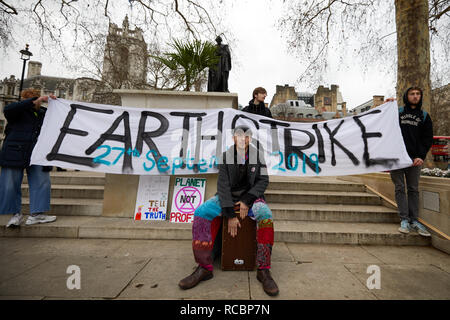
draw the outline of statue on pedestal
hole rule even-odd
[[[216,39],[217,45],[217,55],[221,58],[215,68],[210,68],[208,75],[208,85],[207,92],[229,92],[228,87],[228,82],[229,72],[231,69],[231,56],[228,45],[222,44],[222,39],[219,35]]]

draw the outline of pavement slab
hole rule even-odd
[[[380,289],[374,289],[370,290],[378,299],[389,300],[393,299],[398,300],[413,300],[417,299],[424,300],[437,299],[450,300],[450,274],[434,266],[422,265],[380,265]],[[367,266],[359,264],[346,264],[345,267],[363,283],[366,283],[370,274],[367,273]]]
[[[399,246],[362,246],[365,250],[387,264],[416,265],[434,265],[450,274],[450,255],[443,252],[432,247]]]
[[[346,245],[324,244],[304,244],[288,243],[287,245],[295,260],[296,261],[304,263],[337,264],[348,263],[361,263],[380,264],[382,261],[362,248],[362,246],[356,245]]]
[[[318,300],[330,299],[331,300],[339,299],[346,300],[359,300],[376,299],[376,297],[355,277],[342,265],[325,265],[318,263],[306,263],[298,264],[294,262],[273,262],[271,270],[272,277],[276,281],[280,291],[279,295],[275,297],[270,297],[263,291],[261,283],[256,278],[256,271],[250,272],[250,281],[251,299],[262,300],[272,299],[295,300],[299,299]]]
[[[180,280],[189,275],[195,270],[196,266],[193,260],[189,261],[178,259],[154,258],[127,287],[118,298],[121,299],[139,299],[144,298],[152,300],[157,299],[216,299],[220,300],[225,299],[249,299],[248,271],[222,271],[217,260],[214,264],[214,277],[208,281],[204,281],[192,289],[186,290],[179,289],[178,283]]]
[[[149,300],[162,299],[243,299],[295,299],[349,299],[353,300],[378,299],[450,299],[450,256],[432,247],[416,246],[385,246],[302,244],[275,242],[272,254],[272,274],[280,289],[280,296],[268,297],[256,277],[256,271],[221,271],[219,258],[214,263],[214,278],[201,283],[193,289],[183,290],[178,287],[178,282],[193,272],[195,267],[190,240],[152,240],[29,238],[3,238],[0,242],[0,299],[145,299]],[[78,265],[81,271],[81,290],[68,290],[66,283],[71,274],[66,274],[69,265]],[[368,289],[366,283],[369,276],[366,269],[371,265],[379,265],[381,273],[381,289]]]
[[[16,277],[0,283],[0,296],[33,296],[56,297],[66,297],[74,299],[83,298],[115,298],[127,285],[132,278],[148,263],[149,259],[135,258],[112,258],[108,257],[104,258],[80,256],[68,256],[61,252],[58,257],[54,257],[23,273]],[[78,265],[80,269],[81,288],[70,290],[67,287],[67,281],[71,274],[66,273],[69,266]]]

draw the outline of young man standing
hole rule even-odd
[[[264,88],[260,87],[256,87],[253,92],[253,96],[252,100],[249,101],[249,105],[245,107],[242,111],[260,115],[272,118],[271,112],[270,112],[269,108],[266,107],[264,101],[267,95],[267,91]]]
[[[272,247],[274,240],[274,233],[272,217],[272,212],[265,202],[264,193],[269,182],[264,162],[255,161],[257,149],[250,145],[252,133],[247,126],[239,126],[234,129],[233,135],[234,145],[224,152],[219,163],[219,174],[217,186],[217,194],[195,210],[192,230],[193,238],[192,244],[195,261],[198,265],[197,269],[190,275],[179,282],[180,289],[190,289],[202,281],[208,280],[213,277],[213,263],[212,252],[216,235],[220,226],[220,219],[214,219],[221,216],[228,220],[228,233],[233,237],[237,235],[240,222],[234,211],[234,205],[240,205],[240,216],[243,220],[247,215],[257,221],[257,251],[256,255],[257,273],[257,279],[262,283],[264,291],[271,296],[277,295],[279,290],[270,273]]]
[[[411,87],[405,92],[403,97],[404,107],[399,108],[399,116],[400,126],[403,138],[407,151],[413,162],[412,166],[405,168],[391,171],[390,174],[395,186],[395,196],[401,221],[399,231],[403,233],[409,233],[410,230],[417,230],[420,235],[425,236],[430,236],[430,234],[424,226],[417,221],[419,208],[419,180],[421,172],[421,168],[427,153],[432,145],[433,134],[432,121],[428,113],[422,110],[422,100],[423,94],[421,88],[415,87]],[[405,192],[405,181],[406,179],[407,195]]]

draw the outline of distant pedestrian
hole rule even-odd
[[[30,215],[26,222],[26,225],[51,222],[56,221],[56,216],[49,216],[44,213],[50,210],[50,194],[51,186],[49,173],[50,167],[45,167],[37,165],[30,165],[30,160],[33,149],[37,141],[45,115],[46,108],[41,107],[41,104],[48,101],[49,96],[36,96],[35,90],[30,89],[22,91],[22,96],[25,100],[8,104],[4,109],[4,114],[7,121],[7,125],[5,131],[5,138],[0,155],[0,164],[1,168],[0,177],[0,214],[14,214],[6,226],[9,227],[16,226],[20,226],[23,216],[21,212],[21,187],[25,169],[26,169],[29,188],[30,206]],[[55,95],[50,95],[50,98],[56,99]]]
[[[408,233],[412,230],[416,230],[421,236],[430,236],[429,232],[422,224],[417,221],[419,210],[419,180],[423,163],[432,144],[433,136],[432,120],[427,112],[422,109],[422,103],[423,93],[421,88],[415,87],[410,87],[404,94],[403,98],[404,106],[399,108],[399,119],[401,131],[408,155],[411,157],[412,163],[410,167],[390,171],[390,175],[395,187],[395,197],[401,221],[399,231],[403,233]],[[407,194],[405,191],[405,180],[406,182]]]
[[[260,115],[272,118],[272,115],[270,110],[265,105],[264,101],[267,95],[267,90],[261,87],[258,87],[254,89],[253,94],[253,98],[249,101],[249,105],[242,109],[242,111]]]

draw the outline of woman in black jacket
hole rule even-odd
[[[21,209],[21,186],[23,178],[24,169],[26,170],[29,187],[30,207],[30,217],[26,220],[26,225],[30,225],[40,223],[52,222],[56,220],[56,216],[48,216],[43,213],[50,210],[50,191],[51,187],[49,173],[43,166],[34,165],[30,165],[30,160],[32,152],[38,138],[45,114],[46,109],[41,107],[42,102],[47,102],[49,97],[45,96],[37,97],[36,96],[25,100],[8,104],[4,109],[4,114],[7,121],[7,125],[5,131],[6,136],[0,154],[0,164],[1,168],[0,179],[0,214],[14,214],[6,226],[20,226],[23,215],[20,213]],[[21,94],[25,98],[34,92],[33,90],[26,90]],[[54,95],[50,95],[51,98],[56,99]]]

